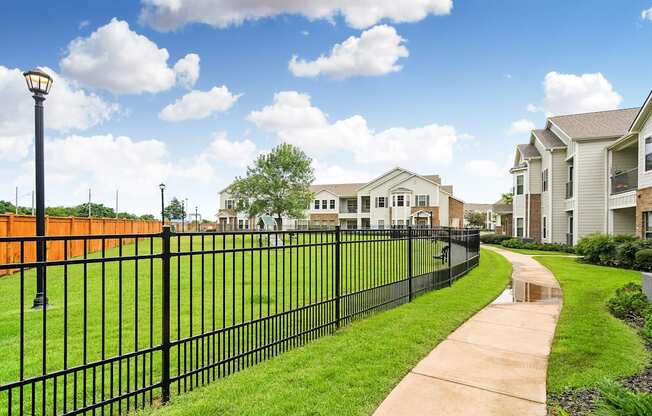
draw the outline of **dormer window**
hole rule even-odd
[[[232,199],[229,199],[225,200],[225,208],[228,209],[234,209],[235,203],[236,202]]]

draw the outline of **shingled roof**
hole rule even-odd
[[[540,158],[541,156],[539,152],[533,144],[520,144],[518,145],[517,145],[519,152],[520,152],[523,159]]]
[[[560,139],[554,133],[548,129],[536,129],[531,132],[543,145],[547,149],[567,148],[566,147],[565,143]]]
[[[634,108],[605,111],[550,117],[549,120],[563,130],[570,138],[575,139],[610,137],[614,137],[621,136],[627,133],[629,128],[641,108],[639,106]]]
[[[350,183],[348,184],[316,184],[310,186],[310,192],[317,193],[323,190],[326,190],[338,196],[357,196],[357,190],[366,183]]]

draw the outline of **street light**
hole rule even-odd
[[[49,75],[39,69],[34,69],[23,73],[27,84],[28,89],[33,95],[35,102],[35,171],[36,193],[36,235],[39,237],[45,237],[45,213],[44,190],[44,108],[43,104],[45,97],[50,91],[53,81]],[[43,238],[36,240],[37,258],[37,292],[34,299],[32,308],[38,309],[48,306],[48,301],[45,292],[45,269],[44,265],[39,263],[45,262],[46,258],[45,253],[45,240]]]
[[[182,219],[181,217],[182,222],[182,226],[181,228],[182,232],[185,232],[185,201],[182,201]]]
[[[161,193],[161,212],[162,226],[164,226],[164,222],[165,214],[164,215],[165,207],[164,196],[165,184],[163,183],[162,182],[159,186]]]

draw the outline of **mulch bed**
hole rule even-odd
[[[600,397],[600,393],[594,388],[588,389],[573,389],[558,393],[548,395],[547,402],[549,416],[557,416],[556,410],[557,406],[561,406],[565,410],[572,416],[585,416],[590,415]],[[622,379],[618,380],[619,384],[633,391],[652,393],[652,362],[641,373]],[[631,318],[626,318],[622,320],[637,330],[641,329],[644,323],[641,319]],[[646,342],[646,348],[652,352],[652,344]]]

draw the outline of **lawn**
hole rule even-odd
[[[30,309],[35,289],[35,270],[29,270],[0,278],[1,305],[0,322],[0,385],[20,378],[21,306],[24,317],[24,377],[42,374],[43,367],[50,372],[157,345],[161,338],[161,264],[160,259],[118,260],[118,256],[146,255],[160,253],[160,239],[153,239],[106,250],[105,257],[112,258],[110,262],[47,267],[47,293],[51,306],[44,312]],[[236,252],[187,255],[171,259],[171,339],[180,339],[217,328],[227,327],[332,298],[334,289],[332,233],[315,233],[301,238],[306,247],[259,249],[271,243],[251,237],[212,236],[172,239],[172,251],[182,253],[191,250],[236,249]],[[377,237],[349,235],[341,250],[342,290],[344,294],[404,279],[407,272],[407,241],[387,239],[387,235]],[[132,359],[130,376],[125,362],[120,368],[122,377],[108,368],[104,377],[106,386],[115,381],[115,389],[125,391],[127,384],[143,386],[151,374],[154,383],[160,375],[159,354],[142,359]],[[415,275],[442,267],[441,262],[432,257],[441,251],[442,244],[424,240],[414,240],[412,250]],[[79,403],[93,401],[90,391],[93,384],[98,387],[97,398],[101,397],[101,376],[89,371],[88,379],[74,381],[80,390],[85,383],[89,397],[80,399]],[[72,399],[72,381],[68,377],[68,404]],[[176,364],[178,349],[171,350],[171,362]],[[36,404],[40,408],[40,387],[37,383]],[[102,256],[101,251],[87,255],[90,259]],[[44,345],[43,319],[46,315],[47,319]],[[57,382],[61,393],[64,381],[60,378]],[[41,359],[44,349],[47,360]],[[174,366],[173,375],[179,370]]]
[[[171,404],[160,409],[144,411],[151,416],[223,414],[236,415],[370,415],[391,390],[416,363],[463,322],[495,298],[505,287],[511,274],[511,266],[501,255],[482,249],[480,265],[449,288],[431,292],[417,298],[411,303],[355,322],[332,335],[321,338],[306,345],[190,393],[174,397]]]
[[[548,369],[548,391],[554,393],[570,388],[592,387],[605,378],[610,380],[639,373],[649,362],[650,358],[640,338],[633,329],[611,315],[606,308],[606,303],[616,289],[629,282],[640,282],[640,273],[628,270],[578,263],[576,259],[553,256],[535,258],[554,273],[562,288],[564,301],[553,344]]]

